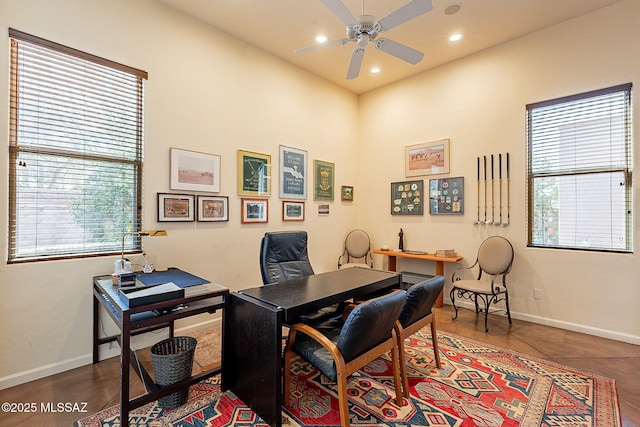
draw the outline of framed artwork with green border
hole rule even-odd
[[[314,160],[314,200],[329,201],[334,201],[335,164],[334,163],[318,160]]]
[[[242,150],[238,150],[238,195],[261,196],[271,196],[271,156],[267,154],[256,153]]]

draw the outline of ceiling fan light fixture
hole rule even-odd
[[[314,38],[314,40],[318,43],[323,43],[327,42],[328,38],[326,35],[322,34],[317,34]]]

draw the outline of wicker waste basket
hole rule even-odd
[[[155,379],[156,383],[160,386],[168,386],[174,384],[191,376],[195,350],[197,342],[195,338],[184,336],[180,336],[167,339],[159,342],[151,347],[151,353]],[[189,389],[186,388],[159,399],[159,406],[164,409],[174,409],[186,403]]]

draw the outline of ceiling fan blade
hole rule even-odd
[[[348,8],[344,4],[341,0],[321,0],[324,5],[328,8],[344,23],[348,26],[359,24],[356,18]]]
[[[346,77],[347,80],[353,79],[358,77],[365,52],[364,48],[358,46],[353,50]]]
[[[425,13],[433,9],[432,0],[412,0],[412,1],[387,15],[379,20],[378,23],[381,27],[381,31],[387,31],[399,25]]]
[[[299,56],[311,53],[328,48],[335,46],[348,44],[349,40],[350,39],[344,38],[339,39],[324,43],[321,43],[302,48],[296,49],[294,52],[294,54]]]
[[[414,65],[421,61],[424,55],[423,53],[407,46],[389,39],[382,38],[375,41],[374,44],[376,48]]]

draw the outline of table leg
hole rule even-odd
[[[98,345],[99,337],[99,312],[100,308],[99,303],[95,294],[94,293],[93,300],[93,346],[92,344],[93,350],[93,362],[94,364],[99,362],[99,343]]]
[[[130,394],[129,386],[130,378],[130,343],[131,327],[129,314],[128,313],[123,316],[120,345],[121,349],[121,368],[120,412],[120,427],[129,427],[129,414],[130,406],[129,402]]]
[[[444,262],[442,261],[436,261],[436,275],[439,276],[444,276]],[[443,288],[438,297],[435,304],[435,307],[442,307],[443,305],[443,296],[444,288]]]

